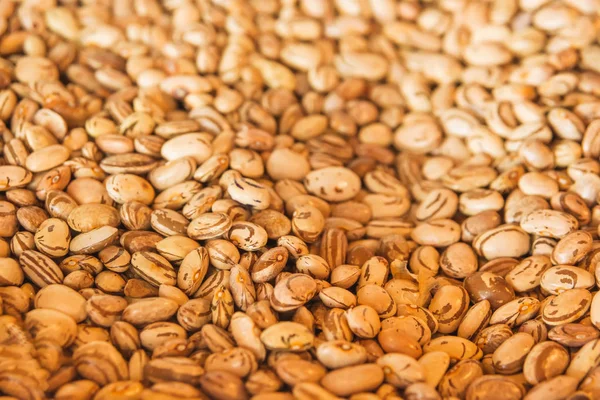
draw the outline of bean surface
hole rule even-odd
[[[0,394],[8,400],[68,399],[367,400],[551,400],[600,399],[600,91],[599,0],[299,0],[223,1],[157,0],[81,1],[0,1]]]

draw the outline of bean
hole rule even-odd
[[[449,355],[451,359],[456,360],[471,359],[480,360],[483,354],[480,349],[473,343],[463,338],[452,336],[442,336],[431,340],[423,349],[425,354],[440,351]]]
[[[527,257],[515,266],[506,276],[506,280],[512,287],[515,291],[524,292],[534,289],[539,286],[544,272],[552,265],[549,257],[541,255],[537,255],[535,256]]]
[[[146,205],[151,204],[155,196],[154,190],[149,182],[139,176],[131,174],[117,174],[119,175],[114,175],[107,180],[106,187],[108,194],[115,202],[121,204],[133,201],[137,201]]]
[[[429,307],[430,310],[439,322],[439,332],[444,333],[451,333],[457,330],[461,321],[468,309],[469,301],[469,297],[466,290],[460,287],[452,286],[448,285],[443,287],[438,290],[433,298]]]
[[[48,257],[40,253],[33,250],[26,250],[21,255],[19,259],[19,263],[25,275],[41,288],[50,284],[61,284],[64,277],[62,272],[54,262]]]
[[[501,257],[518,257],[522,256],[528,252],[530,247],[530,239],[526,232],[517,226],[507,224],[487,231],[475,237],[473,241],[473,246],[477,253],[489,260]],[[502,244],[508,243],[514,244],[509,247]]]
[[[539,300],[531,297],[521,297],[523,298],[518,298],[498,308],[492,315],[490,322],[490,324],[504,323],[510,326],[519,325],[535,316],[538,312],[541,306]]]
[[[228,234],[228,239],[239,248],[248,251],[253,251],[257,250],[265,245],[268,239],[268,235],[264,228],[250,222],[237,222],[232,224]]]
[[[484,399],[497,393],[501,393],[504,398],[508,400],[512,400],[521,399],[524,395],[526,391],[523,385],[510,379],[511,378],[498,375],[487,375],[475,379],[468,388],[466,398],[469,400],[475,400]]]
[[[156,297],[149,297],[130,304],[123,310],[122,318],[125,322],[129,322],[133,325],[145,325],[149,323],[166,320],[177,312],[178,305],[173,300]]]
[[[317,346],[317,351],[316,355],[320,362],[330,369],[335,369],[348,366],[360,364],[364,363],[367,359],[367,352],[365,348],[355,343],[340,340],[325,342]]]
[[[589,310],[592,300],[592,296],[586,289],[575,289],[563,292],[550,300],[544,307],[542,313],[542,320],[548,325],[553,326],[573,322],[582,317]]]
[[[133,253],[131,260],[131,265],[136,274],[151,284],[157,287],[162,284],[175,284],[176,280],[176,274],[170,263],[164,258],[158,254],[144,251]]]
[[[529,400],[546,399],[557,399],[567,397],[576,390],[578,381],[576,379],[569,376],[562,375],[546,381],[537,386],[527,394],[526,398]]]
[[[580,268],[564,265],[565,266],[559,265],[560,266],[549,267],[542,275],[540,281],[540,286],[550,294],[557,294],[567,289],[590,288],[594,283],[594,277],[588,272]]]
[[[469,309],[460,324],[457,331],[457,335],[465,338],[472,339],[488,324],[492,314],[490,302],[486,300],[482,300]]]
[[[95,382],[100,385],[105,385],[111,382],[122,380],[126,380],[129,376],[127,365],[125,361],[118,351],[111,344],[106,342],[97,341],[88,343],[80,347],[74,352],[73,357],[77,371],[82,376]],[[111,366],[110,373],[98,368],[98,364]]]
[[[116,239],[119,232],[116,228],[108,226],[104,226],[85,233],[82,233],[72,238],[69,247],[70,251],[75,254],[90,254],[98,252],[112,244]]]
[[[264,330],[261,335],[261,340],[268,349],[276,350],[303,351],[312,346],[314,341],[314,335],[306,329],[303,325],[292,322],[279,322]]]
[[[598,340],[594,340],[585,344],[572,358],[566,371],[567,376],[576,378],[578,380],[582,380],[595,365],[595,359],[599,350],[598,347]]]
[[[568,324],[560,325],[552,328],[548,333],[548,338],[565,346],[572,347],[580,347],[588,342],[593,340],[600,336],[600,332],[592,326],[588,326],[578,323],[570,323]]]
[[[98,294],[90,297],[87,301],[85,307],[88,317],[97,325],[105,327],[109,327],[117,321],[121,312],[127,307],[127,303],[122,297]]]
[[[521,371],[526,358],[528,354],[534,345],[533,337],[526,333],[520,332],[505,340],[494,352],[492,358],[494,368],[498,373],[506,375],[513,374]]]
[[[422,366],[414,359],[406,355],[402,354],[389,353],[377,359],[377,364],[380,365],[383,369],[386,381],[396,387],[405,388],[414,383],[425,382],[425,372]]]
[[[289,311],[297,308],[303,305],[315,295],[317,290],[317,285],[314,279],[307,275],[303,274],[292,274],[280,280],[275,286],[270,301],[273,308],[278,311]]]
[[[68,225],[60,219],[56,218],[49,218],[40,224],[34,236],[34,242],[37,248],[45,254],[52,257],[59,257],[64,256],[68,253],[71,236]]]
[[[440,261],[440,268],[449,276],[454,278],[463,279],[473,274],[478,268],[478,262],[475,253],[471,247],[464,243],[459,242],[451,245],[441,254]]]
[[[328,390],[338,396],[348,396],[363,391],[369,391],[380,385],[384,379],[384,373],[381,366],[374,364],[363,364],[361,365],[341,368],[330,372],[323,377],[321,384]]]
[[[551,210],[538,210],[527,214],[521,222],[521,227],[529,233],[556,238],[562,238],[578,228],[578,221],[569,214],[563,212]]]
[[[460,238],[460,226],[454,221],[447,219],[440,219],[419,224],[411,233],[411,238],[420,245],[430,245],[434,247],[444,247],[456,243]]]
[[[346,318],[350,328],[355,335],[362,338],[373,338],[378,334],[381,326],[377,311],[371,307],[363,305],[359,305],[348,310],[346,314]]]
[[[578,262],[581,261],[592,248],[593,237],[588,232],[582,231],[575,231],[561,239],[554,248],[552,254],[551,259],[554,264],[561,264],[574,265]]]
[[[440,395],[449,396],[464,397],[467,390],[474,380],[484,375],[482,369],[479,363],[474,360],[462,360],[449,370],[442,379],[439,385]]]
[[[569,360],[569,355],[565,348],[558,344],[550,341],[539,343],[533,347],[527,356],[523,368],[523,373],[528,382],[533,385],[538,384],[545,380],[550,379],[563,373],[567,368]]]
[[[451,360],[448,353],[441,351],[432,351],[424,354],[417,360],[422,367],[425,375],[425,382],[435,388],[445,374],[450,364]]]

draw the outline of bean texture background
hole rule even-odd
[[[0,400],[338,400],[600,400],[600,0],[0,0]]]

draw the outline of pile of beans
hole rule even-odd
[[[595,400],[600,393],[600,0],[0,0],[0,400],[294,400]]]

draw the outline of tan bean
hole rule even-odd
[[[85,299],[78,293],[74,290],[64,285],[52,284],[39,290],[35,296],[34,303],[36,308],[45,309],[53,309],[64,313],[72,317],[78,323],[83,321],[87,316]]]
[[[492,315],[490,322],[490,324],[497,324],[499,323],[506,324],[511,327],[517,326],[530,319],[536,316],[541,306],[539,300],[531,297],[522,297],[511,301],[497,309]]]
[[[159,209],[153,211],[150,218],[151,227],[157,232],[165,236],[185,235],[189,222],[184,216],[176,211],[168,209]]]
[[[506,276],[506,281],[518,292],[524,292],[538,287],[544,272],[551,266],[551,261],[549,257],[540,255],[527,257],[515,266]]]
[[[483,371],[479,363],[474,360],[462,360],[449,370],[442,379],[439,385],[440,394],[444,396],[452,396],[461,397],[465,396],[467,390],[473,381],[482,376],[483,376]]]
[[[113,243],[116,239],[119,232],[116,228],[108,226],[104,226],[85,233],[82,233],[76,236],[71,240],[69,248],[72,253],[79,254],[90,254],[95,253],[105,248]]]
[[[469,339],[474,339],[489,322],[491,318],[492,312],[490,302],[487,300],[483,300],[474,304],[465,315],[458,328],[457,333],[458,336]]]
[[[14,188],[24,187],[30,183],[33,177],[32,173],[23,167],[17,166],[5,165],[0,167],[0,190],[6,190]]]
[[[427,321],[413,315],[405,315],[397,317],[393,317],[383,320],[381,325],[383,330],[392,329],[417,341],[421,345],[428,343],[431,338],[431,330],[427,324]]]
[[[446,352],[438,351],[433,351],[425,354],[418,359],[419,364],[422,366],[425,376],[425,382],[431,386],[437,386],[437,385],[444,375],[450,364],[450,356]]]
[[[477,378],[473,381],[469,387],[466,395],[468,400],[477,400],[492,396],[498,393],[502,393],[502,396],[510,400],[523,398],[526,390],[523,385],[510,379],[510,377],[506,377],[499,375],[488,375]]]
[[[457,360],[472,359],[479,360],[483,355],[481,351],[474,343],[462,338],[451,336],[441,336],[429,342],[423,349],[425,353],[435,352],[439,351],[447,353],[451,359]]]
[[[551,299],[544,307],[542,311],[542,320],[548,325],[553,326],[573,322],[582,317],[589,310],[592,300],[592,296],[586,289],[573,289],[561,293],[557,296]]]
[[[229,173],[222,175],[221,180],[227,189],[227,193],[231,196],[231,198],[242,204],[258,210],[263,210],[268,208],[271,202],[270,195],[266,187],[251,179],[242,177],[237,171],[230,170]]]
[[[219,286],[214,292],[211,303],[211,317],[213,324],[224,329],[229,325],[231,317],[234,311],[234,302],[230,291],[223,286]]]
[[[521,222],[521,226],[526,232],[560,239],[564,237],[578,228],[578,221],[571,215],[563,212],[551,210],[537,210],[526,215]]]
[[[100,161],[100,167],[105,171],[112,174],[143,174],[152,170],[157,164],[155,159],[148,155],[135,153],[126,153],[124,154],[117,154],[106,157]]]
[[[519,332],[504,341],[496,350],[493,354],[492,360],[494,368],[498,373],[506,375],[516,373],[522,370],[523,365],[528,354],[534,345],[535,344],[532,336],[526,333]]]
[[[292,219],[292,229],[295,234],[304,241],[310,243],[314,242],[319,237],[323,230],[325,225],[325,221],[323,215],[316,207],[307,205],[298,207],[294,212]]]
[[[566,349],[560,345],[549,341],[535,345],[527,356],[523,368],[523,372],[525,377],[530,384],[538,384],[545,380],[550,379],[563,373],[567,368],[569,360],[569,355]]]
[[[154,190],[149,182],[139,176],[131,174],[117,174],[117,175],[110,176],[106,182],[106,189],[110,197],[116,202],[120,204],[135,201],[148,205],[154,200],[155,195]]]
[[[482,329],[473,340],[485,355],[492,353],[506,340],[513,335],[513,333],[509,326],[505,324],[495,324]]]
[[[578,323],[571,323],[567,324],[561,325],[552,328],[548,333],[548,338],[564,346],[573,347],[578,347],[582,346],[588,342],[593,340],[600,336],[600,332],[592,326],[588,326]]]
[[[103,204],[85,204],[75,208],[69,215],[67,221],[70,228],[79,232],[88,232],[103,226],[107,226],[118,227],[120,220],[118,211],[114,207]]]
[[[525,254],[529,251],[530,243],[530,238],[527,232],[517,226],[507,224],[487,231],[477,236],[473,241],[473,247],[479,255],[484,257],[488,260],[501,257],[519,257]],[[509,247],[502,245],[508,242],[515,245]]]
[[[594,278],[590,273],[583,269],[566,265],[561,265],[547,268],[543,273],[540,280],[540,286],[546,291],[551,294],[558,294],[568,289],[589,288],[594,285]]]
[[[134,201],[132,202],[126,202],[120,207],[119,212],[122,223],[130,230],[142,230],[150,228],[150,217],[152,210],[145,205],[139,202]]]
[[[346,318],[350,328],[355,335],[361,338],[374,338],[379,332],[381,326],[379,316],[376,310],[371,307],[362,305],[349,309],[346,313]]]
[[[127,306],[127,302],[122,298],[117,296],[103,295],[93,295],[88,299],[85,307],[88,317],[97,325],[105,327],[109,327],[117,321],[121,313]]]
[[[338,167],[329,167],[309,173],[306,177],[304,182],[308,191],[328,201],[342,201],[350,199],[356,195],[361,185],[359,177],[350,170]]]
[[[45,254],[54,257],[60,257],[64,256],[68,253],[71,236],[68,225],[63,220],[56,218],[50,218],[42,222],[34,236],[34,242],[37,248]]]
[[[359,289],[366,285],[370,284],[374,284],[380,286],[384,284],[388,274],[389,274],[389,262],[382,257],[371,257],[362,265],[361,270],[361,275],[358,284]]]
[[[439,219],[419,224],[411,233],[411,238],[421,245],[430,245],[436,247],[445,247],[457,242],[460,238],[461,230],[459,225],[454,221],[447,219]]]
[[[139,326],[148,324],[153,322],[164,321],[170,318],[176,312],[178,307],[177,303],[170,299],[155,297],[149,297],[151,298],[142,299],[134,303],[129,304],[124,310],[122,316],[123,321],[131,323],[133,325]]]
[[[102,250],[98,255],[100,259],[106,268],[114,272],[124,272],[128,269],[130,265],[131,255],[124,248],[116,246],[109,246]]]
[[[582,231],[575,231],[560,240],[555,247],[552,253],[551,259],[554,264],[564,264],[573,265],[585,257],[585,256],[592,248],[593,237],[588,232]]]
[[[268,235],[265,229],[253,223],[242,221],[233,223],[227,235],[229,240],[239,248],[248,251],[254,251],[264,246],[268,240]]]
[[[330,369],[334,369],[364,363],[367,359],[367,352],[365,348],[357,344],[339,340],[341,341],[330,341],[324,342],[317,347],[316,355],[320,362]]]
[[[397,306],[395,302],[388,292],[383,288],[377,285],[369,284],[360,288],[357,293],[357,303],[361,305],[367,305],[374,308],[381,318],[386,318],[395,315],[397,310]],[[343,267],[341,266],[334,270],[334,272]],[[332,275],[332,284],[333,282],[333,273]]]
[[[64,276],[62,272],[54,262],[48,257],[41,253],[31,250],[26,250],[20,255],[19,262],[25,275],[39,287],[44,287],[50,284],[61,284]]]
[[[62,145],[55,144],[37,150],[28,155],[25,164],[28,170],[32,172],[38,172],[47,171],[60,165],[66,161],[70,157],[70,152],[68,148]]]
[[[387,353],[401,353],[416,358],[420,357],[423,353],[422,347],[417,340],[395,329],[387,329],[380,332],[377,339],[382,349]]]
[[[92,381],[86,379],[82,379],[67,383],[60,387],[55,394],[55,397],[62,400],[70,398],[79,399],[89,399],[93,398],[94,394],[100,389],[99,385]]]
[[[284,350],[296,352],[305,350],[313,346],[314,339],[314,335],[310,332],[303,325],[292,322],[279,322],[269,327],[262,332],[260,339],[267,348],[273,350]]]
[[[129,376],[127,365],[125,361],[118,351],[110,343],[97,341],[86,344],[80,347],[74,352],[73,356],[78,373],[84,377],[93,381],[100,385],[105,385],[111,382],[122,380],[126,380]],[[98,367],[104,363],[111,366],[111,372],[107,373]]]
[[[440,267],[448,276],[459,279],[469,277],[478,269],[478,263],[476,255],[472,248],[466,244],[460,242],[451,245],[441,254],[440,261]]]
[[[321,385],[336,395],[341,396],[348,396],[359,392],[372,390],[380,385],[384,378],[384,374],[381,366],[374,364],[364,364],[357,366],[353,366],[341,368],[326,374],[321,381]]]
[[[1,286],[17,286],[23,284],[24,275],[23,271],[17,261],[11,258],[6,258],[2,257],[4,258],[0,258],[0,278],[2,283]]]
[[[598,349],[598,340],[596,339],[586,344],[574,355],[566,371],[567,376],[576,378],[579,381],[584,378],[587,374],[595,365],[594,359],[597,357]]]
[[[348,309],[356,306],[356,297],[349,291],[345,289],[337,287],[330,287],[324,288],[319,291],[319,297],[325,306],[332,308],[337,308]]]
[[[469,303],[469,296],[466,290],[460,287],[448,285],[441,288],[437,291],[430,304],[429,309],[439,322],[439,332],[444,333],[451,333],[457,330],[461,321],[468,309]]]
[[[307,275],[303,274],[292,274],[278,281],[274,288],[273,293],[270,299],[271,305],[276,311],[289,311],[297,308],[303,305],[311,299],[316,293],[317,289],[317,285],[314,279]]]
[[[462,235],[461,239],[465,242],[471,243],[477,235],[484,233],[484,232],[497,227],[501,224],[501,217],[496,211],[484,211],[464,220],[461,225]]]
[[[176,282],[176,275],[175,271],[169,262],[164,258],[158,254],[144,251],[133,253],[131,260],[131,266],[138,276],[139,276],[151,284],[158,287],[162,284],[167,284],[174,285]]]
[[[279,274],[284,268],[288,258],[288,251],[283,247],[275,247],[264,253],[254,264],[251,270],[252,278],[253,282],[266,282],[271,280]]]
[[[577,379],[564,375],[558,376],[543,382],[537,386],[527,394],[527,399],[535,400],[540,399],[557,399],[567,397],[577,389]]]

